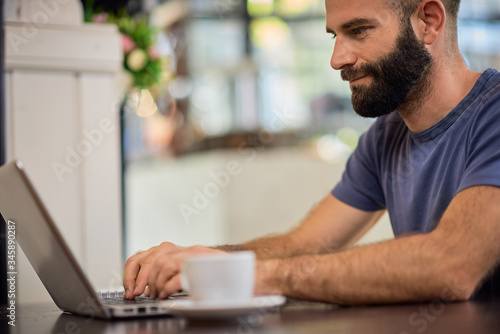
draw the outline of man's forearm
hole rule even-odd
[[[226,251],[236,251],[249,250],[254,251],[258,259],[275,258],[280,258],[293,256],[306,253],[294,239],[296,239],[290,234],[284,234],[286,235],[281,235],[259,238],[242,244],[232,245],[225,245],[214,247],[214,248]]]
[[[340,201],[329,193],[311,212],[298,227],[288,233],[280,235],[265,237],[253,240],[249,242],[237,245],[227,245],[214,247],[226,251],[251,250],[255,252],[259,258],[274,258],[288,257],[306,254],[321,254],[334,252],[351,244],[355,241],[380,218],[384,211],[372,212],[367,212],[353,208]]]
[[[469,299],[484,277],[498,264],[500,256],[500,230],[497,225],[500,220],[500,188],[491,186],[476,186],[464,190],[457,194],[432,232],[403,237],[384,242],[351,249],[333,254],[304,256],[286,259],[262,260],[257,262],[256,293],[280,293],[294,297],[348,304],[411,302],[435,300],[450,301]]]
[[[257,293],[279,293],[296,298],[346,304],[363,304],[426,301],[436,299],[461,300],[469,298],[471,291],[471,285],[465,277],[457,274],[456,266],[453,262],[443,263],[435,241],[431,240],[428,235],[417,235],[325,255],[310,255],[279,259],[270,259],[258,262]]]

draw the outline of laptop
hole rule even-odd
[[[89,317],[105,319],[162,315],[168,314],[168,311],[161,308],[158,300],[153,300],[143,296],[130,301],[122,299],[123,291],[99,292],[94,289],[54,223],[46,208],[24,170],[23,164],[19,160],[15,160],[0,167],[0,212],[7,223],[15,226],[16,239],[50,295],[55,303],[62,311]],[[179,294],[177,298],[183,298]]]

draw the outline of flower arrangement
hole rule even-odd
[[[146,17],[140,18],[133,18],[126,14],[119,16],[106,13],[100,13],[92,16],[86,20],[96,23],[111,23],[116,24],[122,36],[122,47],[124,55],[123,62],[123,67],[128,83],[126,88],[127,92],[134,88],[141,90],[145,89],[153,91],[168,78],[166,70],[168,60],[164,57],[160,57],[155,47],[155,40],[156,34],[160,31],[150,26]]]
[[[156,37],[161,30],[150,26],[147,17],[130,17],[123,8],[108,12],[101,7],[96,7],[96,0],[85,0],[85,21],[95,23],[110,23],[116,25],[121,35],[123,58],[123,63],[121,79],[121,89],[124,94],[122,103],[120,107],[120,116],[123,121],[123,134],[124,152],[127,160],[132,156],[142,154],[143,150],[161,150],[169,146],[174,136],[178,122],[177,105],[175,99],[166,97],[165,93],[168,82],[174,78],[175,74],[173,53],[163,54],[159,53],[155,47]],[[162,109],[158,108],[157,101],[161,102]],[[139,122],[135,116],[140,118]]]
[[[126,15],[116,20],[116,23],[122,35],[122,45],[124,53],[124,68],[132,78],[132,86],[141,89],[147,89],[151,90],[162,82],[163,76],[163,59],[160,58],[154,46],[154,38],[157,32],[154,28],[150,27],[146,19],[141,19],[135,20]]]

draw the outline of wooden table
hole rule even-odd
[[[266,314],[256,312],[252,315],[241,317],[231,322],[198,322],[176,317],[166,317],[105,321],[61,313],[54,304],[20,306],[17,310],[15,327],[8,326],[5,309],[1,311],[0,333],[42,334],[47,333],[59,334],[100,333],[123,333],[138,334],[161,333],[199,333],[208,334],[213,333],[232,334],[285,333],[336,333],[410,334],[487,333],[500,333],[500,298],[491,298],[487,300],[445,304],[437,301],[432,303],[359,307],[340,307],[336,305],[290,301],[278,311]]]

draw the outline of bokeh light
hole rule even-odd
[[[290,33],[288,25],[281,19],[277,17],[267,17],[253,20],[250,27],[250,33],[252,41],[257,48],[266,49],[277,49],[282,47],[290,38]]]
[[[145,89],[135,90],[130,93],[128,102],[130,106],[134,109],[136,114],[140,117],[147,117],[151,116],[157,112],[158,108],[154,100],[154,99],[149,90]]]
[[[247,5],[247,9],[250,16],[263,16],[270,15],[273,13],[274,9],[274,1],[272,0],[248,0]]]
[[[343,162],[350,154],[352,152],[351,148],[340,140],[335,136],[331,134],[320,137],[316,143],[316,150],[320,158],[326,161],[334,164]]]

